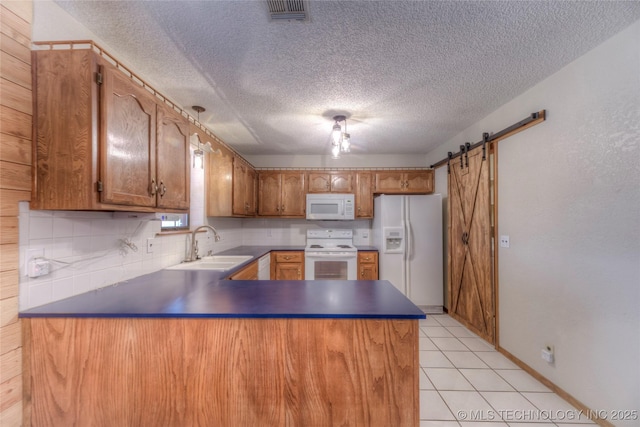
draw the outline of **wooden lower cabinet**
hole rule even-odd
[[[372,251],[363,251],[358,253],[358,280],[379,280],[378,267],[378,252]]]
[[[304,251],[281,251],[277,252],[271,252],[271,280],[304,280],[305,276],[304,265]]]
[[[245,267],[241,270],[235,273],[229,277],[229,280],[258,280],[258,261],[256,260]]]
[[[43,426],[320,426],[375,426],[414,427],[419,425],[419,384],[418,319],[164,318],[24,318],[23,322],[25,379],[24,396],[24,425]]]

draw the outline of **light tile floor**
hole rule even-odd
[[[593,423],[568,403],[494,349],[491,345],[478,337],[448,315],[427,315],[427,320],[420,320],[420,409],[421,427],[496,427],[514,426],[518,427],[583,426]]]

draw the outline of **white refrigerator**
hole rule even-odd
[[[443,261],[442,199],[440,193],[431,195],[382,195],[375,198],[374,205],[374,217],[372,227],[373,244],[379,249],[379,278],[390,282],[426,313],[442,313],[444,300]]]

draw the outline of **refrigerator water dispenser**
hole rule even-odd
[[[404,243],[403,245],[404,236],[403,227],[384,227],[384,253],[402,253],[404,250]]]

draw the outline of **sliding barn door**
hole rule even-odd
[[[494,314],[494,293],[492,273],[489,174],[489,159],[483,160],[482,149],[476,149],[466,154],[462,153],[462,164],[459,158],[451,161],[448,185],[449,215],[449,252],[448,256],[449,270],[449,314],[477,334],[491,343],[495,343]]]

